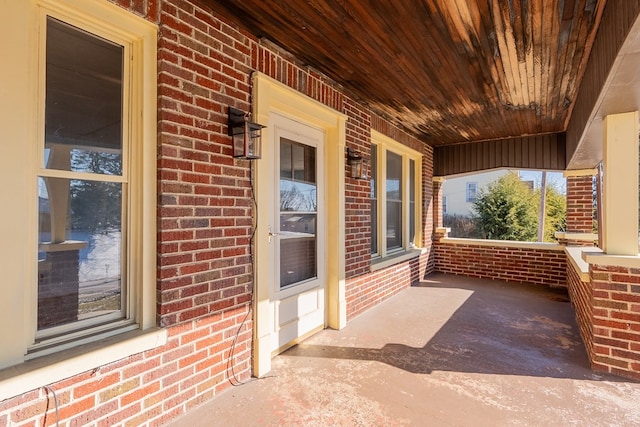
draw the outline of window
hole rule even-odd
[[[22,194],[8,210],[15,227],[26,230],[24,242],[0,243],[0,253],[7,264],[18,264],[17,268],[8,267],[7,293],[15,300],[26,303],[0,307],[0,320],[24,319],[10,334],[0,334],[0,367],[132,330],[155,326],[155,256],[156,62],[157,27],[107,2],[90,0],[70,5],[64,0],[40,0],[36,8],[33,1],[17,2],[12,13],[32,24],[33,32],[24,36],[38,48],[23,54],[9,45],[28,46],[3,37],[1,50],[16,53],[17,60],[5,68],[19,77],[12,80],[15,90],[2,78],[3,90],[18,95],[21,87],[36,87],[32,96],[11,96],[12,106],[2,105],[2,113],[13,108],[26,113],[1,131],[9,153],[23,166],[25,179],[16,181],[10,191]],[[6,181],[16,174],[16,169],[1,169]],[[9,186],[0,186],[0,196],[7,198]],[[21,134],[24,127],[35,131]],[[24,259],[25,273],[19,272]]]
[[[419,246],[420,238],[420,200],[421,154],[372,130],[371,173],[371,251],[373,257],[384,257],[406,251],[413,247]]]
[[[466,201],[469,203],[473,203],[476,201],[477,195],[477,183],[475,182],[467,182],[466,185]]]
[[[443,214],[446,214],[447,212],[447,196],[443,196],[442,201],[442,208]]]
[[[377,156],[377,146],[372,144],[371,159],[371,168],[370,191],[371,227],[371,253],[378,255],[378,210],[377,171],[378,167]]]

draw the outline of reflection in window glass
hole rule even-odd
[[[378,160],[377,162],[378,150],[376,145],[372,145],[371,154],[371,178],[370,182],[371,200],[370,202],[371,206],[371,254],[378,254],[378,211],[377,178],[377,168]]]
[[[123,47],[49,17],[47,23],[45,127],[45,167],[49,169],[116,175],[122,175],[122,156],[123,142],[122,138],[123,54]]]
[[[402,156],[389,151],[387,154],[386,177],[386,212],[387,216],[386,235],[387,250],[402,248]]]
[[[315,184],[316,180],[316,169],[315,148],[286,139],[282,137],[280,145],[280,164],[281,178],[289,179],[301,182],[305,182]]]
[[[309,184],[302,182],[291,181],[282,179],[280,182],[280,207],[281,211],[315,212],[317,208],[317,188],[315,184]]]
[[[285,238],[281,239],[280,246],[281,255],[280,256],[280,286],[282,288],[317,277],[317,269],[316,240],[314,236],[308,236],[299,238],[289,239]]]
[[[292,160],[292,144],[284,142],[280,144],[280,174],[281,178],[287,179],[291,179],[293,177]]]
[[[316,148],[282,138],[280,142],[280,220],[279,229],[280,287],[282,288],[317,277],[317,195],[316,172]]]
[[[415,244],[415,213],[416,187],[415,178],[416,180],[415,171],[415,161],[410,159],[409,164],[409,244]]]
[[[465,185],[467,186],[466,193],[466,201],[470,203],[474,203],[476,201],[477,197],[477,183],[475,182],[469,182]]]
[[[121,263],[122,243],[121,211],[122,203],[122,184],[58,178],[39,178],[38,206],[39,210],[38,293],[38,330],[43,329],[122,311],[122,267]]]

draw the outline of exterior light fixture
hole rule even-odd
[[[363,158],[359,153],[354,151],[350,148],[347,148],[347,157],[348,163],[350,167],[350,174],[351,178],[368,180],[367,163],[367,159]]]
[[[228,107],[228,134],[232,137],[233,145],[233,156],[236,158],[252,160],[261,158],[261,129],[266,127],[250,121],[250,113],[246,113],[232,107]]]

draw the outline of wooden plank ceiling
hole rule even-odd
[[[606,0],[407,0],[397,1],[351,0],[201,0],[220,14],[257,36],[266,38],[290,52],[306,64],[322,72],[349,90],[377,113],[391,120],[433,146],[559,132],[565,130]]]

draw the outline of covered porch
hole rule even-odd
[[[463,1],[429,0],[398,2],[343,1],[181,0],[27,0],[8,3],[3,49],[14,59],[3,70],[2,137],[8,148],[3,160],[1,194],[8,203],[2,218],[3,297],[0,302],[0,348],[0,425],[48,425],[54,418],[68,425],[164,425],[181,416],[176,425],[298,424],[391,425],[432,421],[436,424],[635,424],[640,417],[640,256],[638,251],[640,0]],[[109,245],[121,263],[119,308],[85,324],[76,305],[78,291],[65,304],[73,315],[55,331],[37,320],[56,311],[38,300],[50,280],[36,268],[52,230],[62,239],[91,220],[69,222],[71,183],[51,193],[58,209],[40,209],[40,178],[117,183],[122,239]],[[448,177],[502,168],[563,172],[567,180],[567,222],[556,243],[528,243],[450,238],[442,220],[442,184]],[[120,71],[115,79],[89,67],[88,79],[119,87],[106,120],[115,117],[122,142],[112,154],[122,161],[122,175],[61,170],[62,161],[46,167],[48,114],[60,113],[84,124],[83,103],[63,102],[47,108],[47,90],[60,82],[46,73],[49,55],[65,44],[48,30],[59,25],[77,40],[106,41],[123,49],[113,62]],[[244,112],[254,127],[264,127],[261,156],[236,156],[231,109]],[[602,183],[598,235],[593,234],[593,178]],[[80,269],[55,261],[76,286]],[[86,57],[69,48],[71,55],[98,65],[108,54]],[[78,139],[75,144],[93,154],[101,145]],[[39,213],[51,226],[36,230]],[[109,204],[108,194],[97,194],[95,203]],[[78,87],[71,71],[64,80]]]
[[[591,371],[567,293],[562,289],[441,274],[434,274],[358,317],[342,330],[325,330],[275,358],[270,374],[261,379],[252,378],[220,395],[215,401],[196,408],[174,422],[173,426],[209,426],[213,420],[222,425],[442,425],[633,425],[640,419],[640,383]]]

